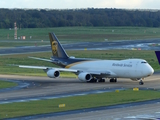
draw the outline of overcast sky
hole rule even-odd
[[[82,8],[117,8],[136,9],[160,9],[160,0],[0,0],[0,8],[38,8],[45,9],[43,8],[58,9],[65,9]]]

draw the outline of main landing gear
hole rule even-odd
[[[93,78],[89,81],[86,82],[91,83],[101,82],[105,82],[105,79],[99,78],[101,79]]]
[[[99,82],[105,82],[105,79],[102,79],[102,78],[97,81]]]
[[[110,82],[114,83],[112,82],[116,83],[117,82],[117,78],[112,78],[111,77]]]

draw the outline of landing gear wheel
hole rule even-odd
[[[114,80],[115,84],[117,81],[116,77]]]
[[[105,79],[99,79],[98,83],[99,82],[105,82]]]
[[[144,83],[145,82],[141,81],[140,80],[139,85],[143,85]]]
[[[113,81],[114,83],[114,79],[110,79],[111,84]]]
[[[111,81],[109,82],[113,82],[116,83],[117,82],[117,78],[113,78],[109,80]]]

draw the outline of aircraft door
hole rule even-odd
[[[137,68],[138,68],[139,62],[140,61],[133,61],[129,63],[133,65],[132,66],[129,71],[130,73],[130,77],[133,78],[138,74],[139,74],[139,72]]]
[[[133,75],[140,76],[142,74],[140,65],[140,61],[136,61],[136,63],[134,69],[135,74]]]

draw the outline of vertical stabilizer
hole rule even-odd
[[[159,63],[160,65],[160,51],[155,51],[155,53],[157,57]]]
[[[63,48],[59,42],[55,34],[53,33],[49,33],[50,42],[53,55],[53,57],[58,58],[64,58],[62,59],[68,58],[68,56]]]

